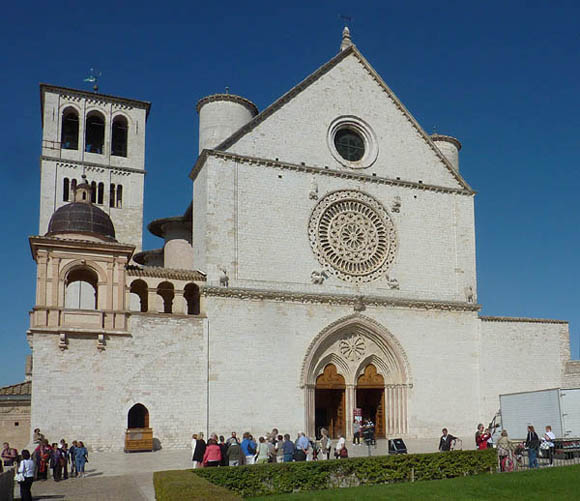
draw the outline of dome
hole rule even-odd
[[[49,223],[47,235],[51,236],[66,233],[72,233],[89,234],[99,236],[109,240],[115,240],[115,230],[112,222],[109,216],[102,210],[91,203],[81,202],[72,202],[56,210],[52,216]]]

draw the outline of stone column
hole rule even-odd
[[[356,408],[356,385],[348,384],[346,387],[345,419],[346,432],[345,437],[348,442],[352,442],[353,438],[353,427],[352,425],[354,408]]]
[[[307,384],[305,387],[304,401],[305,415],[305,432],[309,438],[315,438],[315,386],[311,384]]]

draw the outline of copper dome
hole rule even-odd
[[[92,235],[96,235],[111,240],[115,241],[115,229],[110,217],[102,210],[98,207],[90,203],[82,202],[72,202],[56,210],[52,216],[49,223],[47,235],[51,236],[66,233],[75,233]]]

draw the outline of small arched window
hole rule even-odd
[[[77,180],[76,179],[72,179],[70,185],[70,189],[72,196],[73,201],[74,199],[74,192],[75,194],[77,184]]]
[[[132,282],[130,288],[130,310],[133,311],[148,312],[148,287],[146,282],[140,279]]]
[[[104,196],[104,183],[100,182],[102,183],[98,183],[97,196],[97,203],[101,205],[103,204]]]
[[[157,294],[162,298],[163,304],[163,313],[172,313],[172,308],[174,296],[174,286],[169,282],[163,282],[158,285],[157,290]]]
[[[127,157],[128,124],[127,119],[123,116],[120,115],[114,118],[112,126],[112,134],[111,155],[123,157]]]
[[[101,113],[93,111],[88,114],[86,120],[85,147],[86,152],[102,154],[104,146],[105,121],[104,117]]]
[[[115,184],[110,184],[109,207],[116,207],[116,188]]]
[[[97,189],[97,183],[94,181],[92,181],[91,184],[91,201],[92,203],[96,203]]]
[[[78,150],[79,125],[79,116],[77,112],[74,108],[67,108],[63,111],[61,127],[61,148],[63,149]]]
[[[65,308],[93,310],[97,308],[97,298],[98,276],[94,271],[86,267],[80,267],[72,270],[68,275],[65,282]]]
[[[187,308],[187,314],[192,315],[200,315],[200,297],[199,288],[196,284],[190,283],[185,286],[184,291],[184,299],[186,300]]]
[[[69,201],[70,199],[70,182],[68,178],[64,178],[63,183],[63,201]]]
[[[122,208],[123,194],[123,186],[121,185],[117,185],[116,196],[116,207],[118,208]]]
[[[149,413],[146,407],[139,403],[133,406],[129,411],[128,416],[128,422],[127,427],[128,429],[143,428],[149,428]]]

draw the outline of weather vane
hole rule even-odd
[[[85,77],[84,82],[92,83],[94,92],[98,92],[99,89],[98,84],[98,79],[102,76],[102,72],[96,72],[94,68],[90,68],[90,74],[86,79]]]
[[[346,25],[351,24],[352,22],[352,17],[350,16],[344,15],[342,13],[339,17],[344,21]]]

